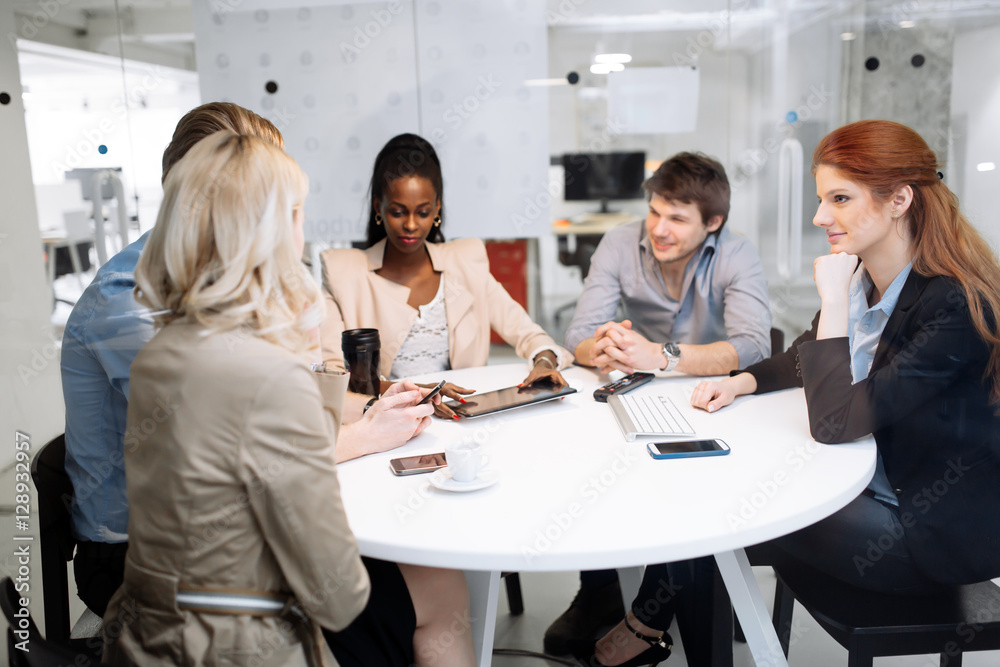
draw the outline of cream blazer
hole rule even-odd
[[[362,611],[368,598],[369,581],[342,506],[334,456],[336,413],[343,395],[343,384],[327,393],[307,364],[281,347],[240,331],[208,335],[201,325],[180,321],[165,326],[141,351],[132,365],[124,455],[129,506],[129,542],[123,586],[114,595],[105,616],[105,662],[121,665],[247,665],[336,665],[319,629],[342,630]],[[273,593],[294,597],[310,623],[288,613],[282,616],[224,615],[178,609],[175,597],[178,589],[200,589]]]
[[[495,330],[522,358],[529,359],[544,349],[551,349],[557,354],[560,369],[572,363],[573,357],[538,326],[491,274],[484,244],[480,239],[463,239],[444,243],[425,243],[434,271],[440,271],[443,279],[451,369],[486,366],[489,353],[490,329]],[[418,316],[418,312],[407,303],[410,289],[375,274],[382,265],[386,239],[363,251],[355,249],[331,249],[322,253],[323,288],[326,299],[326,312],[321,334],[324,362],[335,368],[344,370],[341,335],[344,330],[358,328],[377,328],[380,334],[381,350],[380,364],[382,375],[388,379],[395,358]]]

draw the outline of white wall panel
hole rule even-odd
[[[433,0],[415,5],[411,2],[325,2],[292,9],[277,0],[248,0],[220,13],[220,4],[193,3],[199,73],[203,100],[231,100],[272,119],[284,134],[288,151],[309,174],[313,188],[307,206],[307,238],[314,241],[361,240],[367,215],[366,193],[375,155],[388,139],[401,132],[417,132],[432,141],[440,153],[444,169],[448,238],[468,236],[493,237],[537,236],[548,232],[548,89],[523,86],[526,79],[547,77],[544,0],[511,0],[504,2]],[[279,86],[273,94],[264,89],[270,80]]]

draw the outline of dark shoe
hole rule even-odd
[[[581,587],[569,608],[558,617],[546,630],[543,641],[544,652],[554,655],[564,655],[578,652],[573,650],[581,645],[593,645],[595,635],[601,628],[616,624],[625,614],[620,585],[617,578],[613,582],[591,589]]]
[[[672,649],[672,638],[666,631],[656,637],[644,635],[634,630],[626,618],[625,622],[626,626],[635,636],[649,644],[650,647],[638,655],[614,667],[638,667],[648,665],[655,667],[670,656]],[[578,654],[574,655],[588,667],[606,667],[596,656],[596,640],[585,655]]]

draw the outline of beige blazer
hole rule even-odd
[[[125,446],[126,483],[130,507],[129,542],[124,581],[105,614],[105,661],[121,665],[279,665],[336,664],[319,631],[321,626],[335,631],[345,628],[365,607],[370,585],[341,502],[334,456],[334,418],[343,389],[321,393],[315,375],[302,360],[280,347],[241,332],[208,335],[201,325],[180,321],[167,325],[142,349],[132,366]],[[282,616],[218,615],[177,608],[176,591],[190,588],[229,591],[269,592],[293,597],[311,622],[302,622],[289,612]]]
[[[543,349],[552,349],[558,356],[560,369],[572,363],[572,355],[560,346],[537,325],[491,274],[484,244],[480,239],[464,239],[443,243],[426,245],[434,270],[442,273],[451,369],[477,367],[487,364],[491,328],[513,347],[520,357],[527,359]],[[407,304],[410,289],[375,274],[382,264],[386,240],[365,250],[333,249],[322,252],[323,288],[326,299],[326,316],[320,333],[324,360],[331,367],[344,369],[340,334],[347,329],[368,327],[379,329],[381,346],[381,374],[388,379],[395,358],[418,316],[418,311]]]

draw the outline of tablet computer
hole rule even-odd
[[[447,406],[464,418],[473,418],[560,398],[575,393],[576,389],[567,386],[558,388],[532,386],[528,387],[519,387],[516,386],[482,393],[466,397],[466,403],[460,403],[456,401],[448,402]]]

